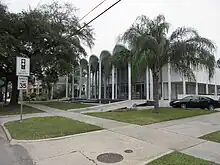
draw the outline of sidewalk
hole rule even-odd
[[[146,161],[162,154],[168,153],[174,150],[190,155],[218,163],[220,163],[220,144],[218,143],[210,142],[197,138],[203,135],[215,131],[220,130],[220,113],[217,113],[170,121],[164,122],[143,126],[134,125],[85,115],[77,113],[59,110],[41,105],[34,104],[32,105],[28,105],[46,112],[53,115],[61,116],[100,126],[109,130],[98,131],[89,133],[76,135],[76,136],[61,140],[26,143],[21,143],[31,154],[34,159],[37,163],[37,165],[41,165],[60,164],[57,162],[66,162],[66,164],[77,161],[77,164],[82,165],[86,164],[91,165],[103,165],[95,159],[100,154],[107,152],[115,152],[123,155],[124,159],[119,165],[125,165],[142,164]],[[128,154],[123,152],[127,149],[131,149],[134,153]]]
[[[5,116],[1,116],[0,119],[0,124],[7,122],[16,120],[20,120],[20,115],[9,115]],[[24,114],[22,115],[23,119],[31,118],[36,117],[41,117],[54,116],[53,114],[45,113],[34,113],[30,114]]]
[[[85,115],[78,113],[70,112],[57,109],[49,107],[43,105],[35,104],[25,104],[28,106],[41,110],[53,115],[60,116],[68,118],[75,120],[77,120],[86,123],[98,126],[104,128],[108,129],[113,128],[126,126],[132,124],[124,123],[112,120],[104,119],[91,116]]]

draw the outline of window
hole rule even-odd
[[[188,101],[193,99],[193,96],[186,96],[188,97],[185,97],[182,99]]]
[[[200,100],[203,101],[210,101],[210,98],[206,97],[200,97]]]
[[[199,100],[199,97],[195,96],[188,96],[182,99],[185,101],[194,101]]]

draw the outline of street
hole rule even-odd
[[[10,145],[7,140],[3,131],[1,127],[0,128],[0,165],[33,165],[32,159],[29,157],[27,151],[22,147],[18,145]]]

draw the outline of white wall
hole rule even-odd
[[[216,80],[216,84],[220,85],[220,69],[218,67],[216,70],[215,76]]]
[[[163,67],[162,72],[162,76],[163,82],[168,82],[168,66],[167,65]]]
[[[202,70],[196,71],[194,72],[198,83],[207,84],[207,83],[209,84],[213,84],[213,85],[215,84],[220,85],[220,69],[218,68],[216,68],[214,76],[209,81],[209,75],[207,71],[206,70]],[[171,81],[174,82],[182,82],[182,77],[179,73],[175,72],[172,69],[171,71]],[[162,72],[163,76],[163,82],[167,82],[168,80],[167,70],[167,66],[165,67],[164,68]],[[185,79],[186,83],[188,80],[186,77]]]

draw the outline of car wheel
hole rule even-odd
[[[208,110],[213,111],[214,111],[214,106],[213,105],[209,105]]]
[[[186,104],[181,104],[181,108],[184,109],[186,109]]]

